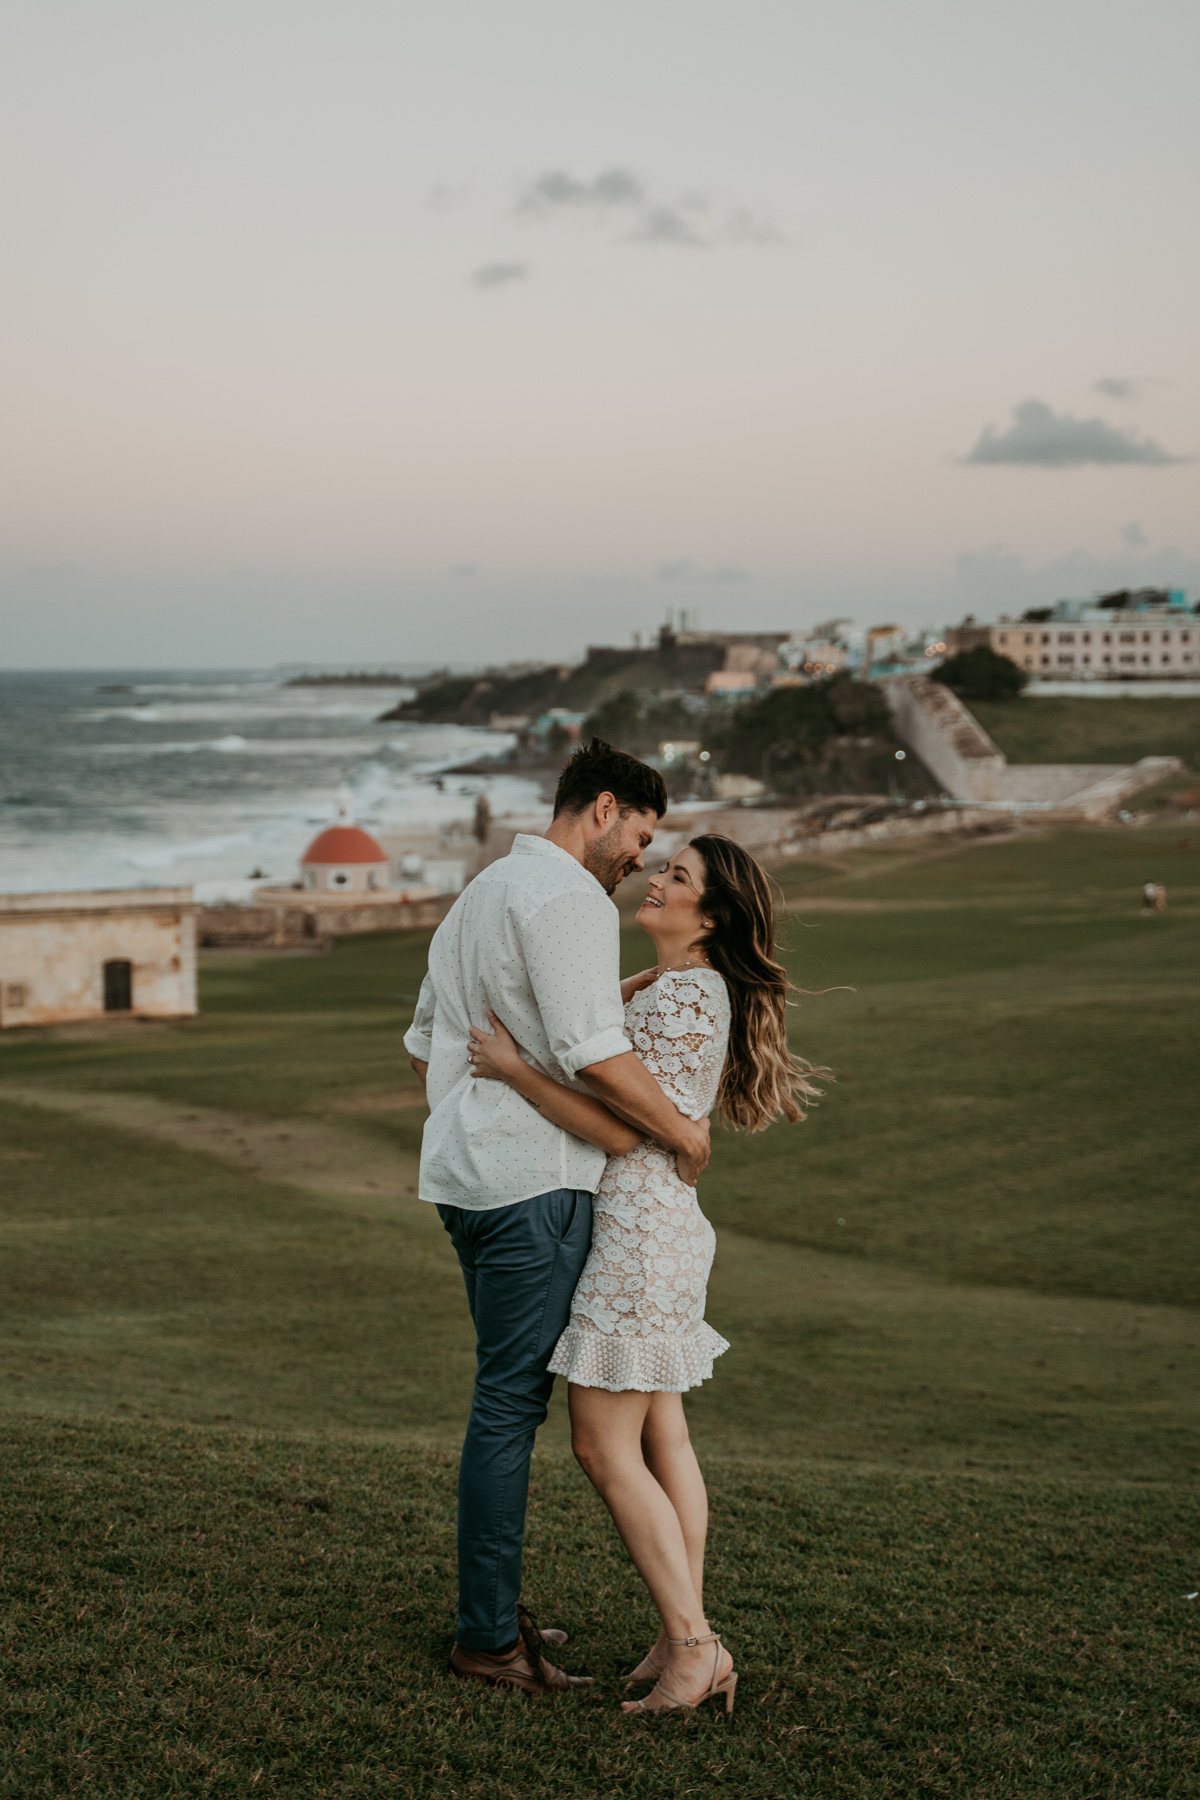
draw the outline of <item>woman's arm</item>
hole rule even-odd
[[[473,1077],[502,1081],[516,1090],[547,1119],[571,1133],[613,1155],[624,1155],[642,1141],[639,1133],[619,1119],[601,1101],[567,1088],[523,1061],[515,1041],[495,1014],[489,1010],[492,1032],[471,1026],[468,1055]]]

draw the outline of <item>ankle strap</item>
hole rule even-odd
[[[666,1641],[670,1645],[681,1647],[695,1647],[708,1642],[720,1642],[719,1634],[711,1633],[703,1636],[694,1636],[680,1639],[676,1639],[668,1637]]]

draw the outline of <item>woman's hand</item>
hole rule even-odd
[[[638,973],[621,982],[620,989],[623,1003],[627,1005],[634,995],[657,980],[659,971],[655,965]]]
[[[496,1015],[489,1008],[487,1015],[492,1027],[490,1033],[480,1026],[471,1026],[469,1034],[468,1056],[472,1077],[502,1081],[512,1085],[514,1076],[527,1066],[520,1055],[516,1041]]]

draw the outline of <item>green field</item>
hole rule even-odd
[[[1147,755],[1178,755],[1193,774],[1200,773],[1200,698],[1141,698],[1124,695],[1116,699],[1062,696],[1026,697],[1013,701],[972,701],[969,707],[1012,763],[1063,762],[1123,764]]]
[[[425,959],[421,934],[345,941],[331,955],[206,958],[198,1020],[8,1033],[0,1040],[0,1512],[5,1587],[0,1787],[2,1796],[526,1796],[1072,1796],[1190,1796],[1200,1773],[1199,1584],[1200,1209],[1196,1201],[1200,852],[1181,830],[1152,826],[816,859],[783,870],[799,1049],[837,1074],[807,1125],[746,1141],[720,1131],[700,1197],[720,1233],[708,1315],[734,1346],[689,1408],[714,1495],[709,1604],[743,1671],[735,1715],[632,1722],[617,1714],[618,1676],[645,1648],[652,1622],[595,1497],[569,1459],[560,1395],[534,1465],[527,1598],[576,1640],[564,1661],[599,1677],[595,1693],[546,1707],[474,1690],[444,1673],[453,1620],[453,1478],[473,1359],[460,1277],[434,1212],[414,1198],[421,1101],[399,1045]],[[1166,916],[1138,915],[1144,880],[1168,886]],[[648,960],[630,933],[626,966]]]

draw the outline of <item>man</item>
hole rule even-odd
[[[544,838],[518,834],[509,856],[483,870],[460,896],[433,938],[427,974],[405,1043],[431,1106],[423,1137],[419,1194],[437,1207],[459,1257],[477,1337],[477,1376],[459,1478],[459,1619],[451,1665],[457,1674],[528,1691],[563,1691],[582,1682],[552,1667],[540,1653],[541,1636],[518,1603],[530,1455],[554,1380],[545,1367],[569,1316],[570,1302],[591,1243],[591,1201],[605,1164],[605,1153],[556,1127],[507,1085],[473,1080],[468,1060],[469,1029],[494,1011],[538,1068],[572,1085],[585,1073],[587,1088],[639,1129],[676,1152],[684,1179],[694,1184],[708,1159],[708,1121],[689,1121],[671,1104],[632,1050],[624,1033],[619,978],[619,919],[610,897],[624,876],[639,870],[667,798],[659,773],[595,738],[568,761],[557,787],[553,822]]]

